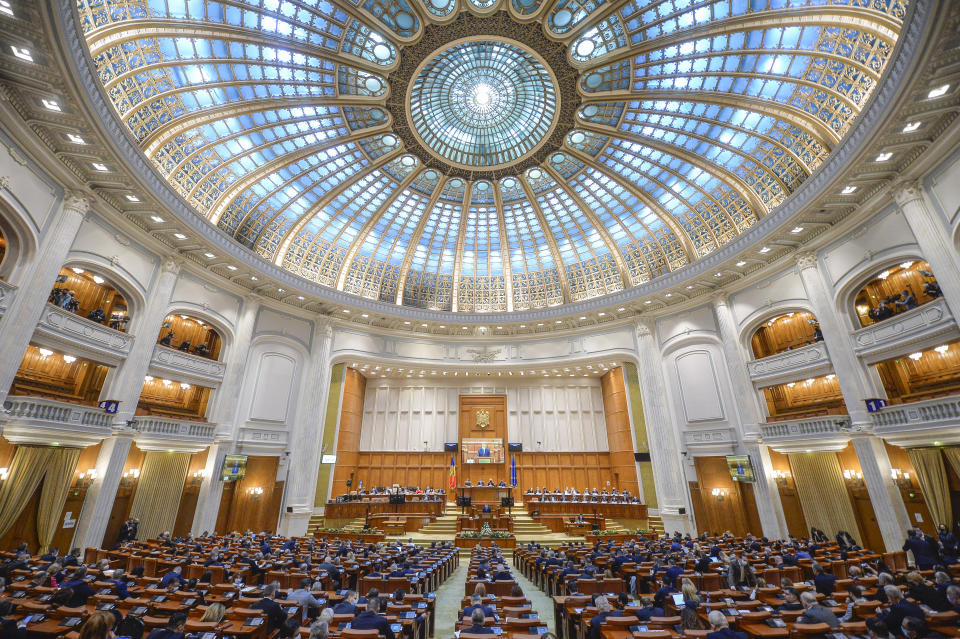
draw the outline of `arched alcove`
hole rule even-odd
[[[854,299],[854,309],[861,327],[871,325],[934,300],[942,295],[933,272],[926,261],[914,259],[907,259],[899,263],[888,266],[864,278],[864,283],[860,288]]]
[[[223,343],[223,339],[219,331],[207,320],[186,313],[174,312],[165,317],[157,339],[159,344],[185,352],[215,360],[219,359]]]
[[[759,359],[812,344],[823,339],[816,316],[804,309],[780,314],[768,318],[756,329],[751,337],[751,346],[754,358]]]
[[[111,276],[83,266],[65,266],[60,271],[53,285],[48,301],[66,310],[74,312],[90,320],[120,331],[126,331],[131,317],[128,297],[119,290]]]

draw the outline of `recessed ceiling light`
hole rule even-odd
[[[666,293],[665,297],[669,298],[672,297],[672,293]]]
[[[299,295],[298,294],[297,299],[301,301],[305,300],[305,297],[301,295]]]
[[[949,346],[947,345],[941,345],[934,348],[935,351],[941,354],[945,353],[948,350]]]
[[[927,97],[930,99],[941,97],[947,93],[950,87],[949,83],[941,86],[930,90]]]
[[[467,326],[463,326],[462,325],[461,330],[468,330],[468,327]]]
[[[125,197],[127,201],[136,203],[141,201],[139,197],[135,195],[127,194]]]
[[[914,360],[916,361],[922,358],[923,354],[920,352],[916,352],[909,355],[909,358]]]
[[[599,312],[598,315],[600,317],[605,317],[606,313],[604,312]]]
[[[624,312],[626,310],[625,307],[620,307],[616,310],[619,312]]]
[[[233,265],[227,265],[226,268],[231,271],[236,271],[237,269],[237,267]]]
[[[841,194],[848,195],[854,193],[858,188],[857,186],[853,185],[848,185],[841,190]]]
[[[99,172],[109,172],[110,169],[104,164],[99,162],[91,162],[92,167]]]
[[[0,0],[0,13],[2,13],[9,16],[13,16],[14,14],[9,0]]]
[[[582,321],[586,320],[586,316],[581,316],[580,315],[579,320]]]
[[[693,285],[688,285],[687,284],[686,289],[691,290],[694,288]]]
[[[562,322],[561,320],[557,320],[556,319],[555,324],[561,324]]]
[[[11,49],[14,56],[22,60],[30,62],[34,61],[31,53],[28,49],[11,45]]]
[[[66,136],[71,143],[79,145],[86,145],[86,141],[80,136],[69,132]]]
[[[163,223],[165,220],[161,217],[157,215],[151,215],[150,217],[152,221],[159,224],[159,223]]]
[[[286,290],[282,288],[278,288],[277,291],[279,293],[284,293],[285,291]]]
[[[765,254],[771,251],[771,248],[765,246],[761,248],[759,252],[762,254]]]
[[[737,267],[742,267],[746,265],[746,262],[744,261],[738,261],[736,264]]]
[[[883,152],[876,157],[875,161],[878,162],[884,162],[888,160],[892,157],[893,153],[891,152]]]
[[[715,279],[716,278],[719,278],[723,276],[723,274],[722,272],[718,272],[714,274]]]
[[[501,326],[497,326],[497,328],[496,326],[497,330],[501,330],[504,328]]]
[[[652,300],[647,300],[643,303],[647,305],[648,305],[652,303]]]
[[[256,276],[250,276],[250,280],[253,281],[258,281],[258,277]]]
[[[403,324],[405,325],[409,325],[412,323],[409,321],[404,321]]]
[[[71,268],[71,269],[74,273],[78,274],[82,274],[84,272],[82,268],[74,267]]]
[[[48,99],[41,99],[42,105],[47,109],[52,111],[61,112],[62,110],[59,104],[56,100]]]
[[[365,319],[369,317],[370,316],[366,313],[364,313],[360,316]]]
[[[103,284],[105,280],[100,276],[96,275],[93,275],[92,280],[97,284]]]
[[[538,323],[537,325],[538,327],[542,327],[543,325],[543,323]]]
[[[173,236],[174,237],[179,240],[183,240],[186,239],[186,235],[181,233],[174,233]]]
[[[909,133],[918,130],[922,125],[922,121],[913,121],[915,122],[910,122],[906,124],[902,130],[902,133]]]
[[[791,233],[796,234],[801,233],[804,229],[804,227],[800,226],[795,226],[791,231]]]
[[[207,259],[212,259],[216,256],[214,254],[209,252],[205,252],[204,255]]]

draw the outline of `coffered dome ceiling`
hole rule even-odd
[[[322,285],[380,301],[428,309],[471,312],[535,309],[591,298],[637,286],[694,261],[730,241],[780,205],[837,147],[879,83],[907,13],[905,1],[690,0],[78,0],[79,18],[89,52],[109,101],[144,153],[177,192],[212,224],[273,263]]]

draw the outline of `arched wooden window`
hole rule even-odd
[[[767,403],[770,421],[798,419],[835,414],[846,414],[847,410],[835,374],[829,374],[824,376],[791,382],[762,389]]]
[[[216,360],[219,358],[222,342],[219,332],[204,320],[185,314],[176,313],[167,316],[164,321],[158,337],[158,343],[171,348]]]
[[[955,342],[940,345],[924,351],[918,351],[896,359],[884,361],[877,364],[877,369],[890,403],[906,403],[931,399],[960,393],[960,343]]]
[[[78,314],[88,319],[121,331],[126,331],[130,318],[127,301],[107,277],[82,267],[64,267],[57,276],[48,301],[60,307]]]
[[[929,302],[941,296],[940,288],[927,262],[920,260],[908,260],[896,265],[883,269],[864,285],[855,298],[855,310],[861,326],[867,326],[888,319],[893,316]]]
[[[773,317],[762,324],[754,333],[751,339],[751,345],[754,357],[758,359],[811,344],[822,339],[818,323],[814,315],[805,311],[796,311]]]

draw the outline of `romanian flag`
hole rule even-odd
[[[457,484],[456,473],[455,458],[452,454],[451,459],[449,477],[449,486],[451,489],[455,489]]]

